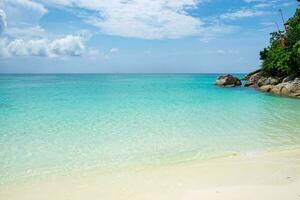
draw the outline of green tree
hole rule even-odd
[[[262,69],[265,74],[276,76],[283,76],[293,74],[300,74],[300,9],[296,9],[295,15],[288,20],[286,24],[288,28],[288,35],[283,32],[276,32],[270,33],[271,37],[270,38],[270,46],[266,48],[260,52],[260,58],[262,61]],[[280,43],[280,33],[283,38],[285,43],[285,47],[283,48]],[[300,0],[296,0],[299,2]]]

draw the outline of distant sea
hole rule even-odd
[[[213,85],[218,74],[102,74],[89,75],[79,74],[73,75],[69,74],[59,75],[50,75],[0,75],[0,183],[53,174],[67,174],[81,170],[100,169],[106,170],[149,165],[158,165],[195,160],[203,160],[237,153],[244,154],[257,152],[300,148],[300,101],[295,99],[274,96],[251,89],[242,87],[232,88],[221,88]]]

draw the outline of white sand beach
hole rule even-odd
[[[300,0],[104,0],[0,0],[0,200],[300,200]]]
[[[282,199],[296,200],[300,200],[300,150],[294,150],[292,151],[272,152],[259,154],[239,155],[234,155],[224,158],[220,158],[199,162],[183,163],[161,166],[149,167],[142,169],[131,169],[106,173],[95,171],[69,176],[54,176],[37,180],[25,181],[21,183],[12,183],[0,186],[0,199],[7,200],[80,200],[84,199],[91,200],[155,200],[198,200],[202,199],[209,200],[233,200],[237,199],[242,200],[284,200]]]

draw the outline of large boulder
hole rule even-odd
[[[233,87],[242,85],[241,80],[239,78],[235,77],[230,74],[228,74],[218,77],[215,83],[217,85],[227,87]]]

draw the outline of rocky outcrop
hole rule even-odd
[[[215,84],[220,86],[229,87],[241,86],[242,84],[241,80],[239,78],[235,77],[230,74],[226,74],[226,75],[221,76],[217,79]]]
[[[295,75],[293,75],[285,77],[276,77],[264,76],[262,72],[258,70],[254,72],[250,74],[249,74],[243,79],[247,81],[248,82],[244,85],[247,87],[254,87],[264,92],[268,92],[273,94],[287,96],[293,97],[300,98],[300,78]]]
[[[288,96],[293,97],[300,98],[300,78],[295,78],[294,80],[290,81],[283,82],[273,87],[270,92],[274,94]]]

